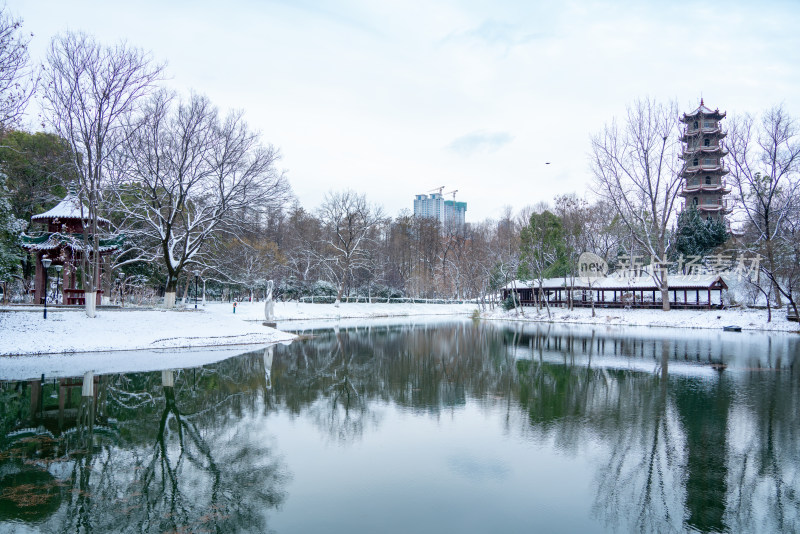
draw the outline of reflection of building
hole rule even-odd
[[[704,219],[721,219],[723,215],[731,211],[724,196],[732,191],[723,178],[729,171],[724,165],[722,158],[728,153],[725,149],[722,140],[726,135],[720,127],[720,121],[726,116],[725,112],[720,113],[718,109],[713,111],[705,107],[701,98],[700,106],[692,112],[684,115],[680,120],[686,125],[682,138],[684,145],[681,157],[684,161],[681,176],[684,180],[680,195],[685,199],[684,208],[694,206]]]
[[[445,200],[441,193],[423,194],[416,195],[414,199],[414,217],[428,217],[437,219],[444,225],[450,224],[463,225],[465,222],[465,213],[467,209],[467,203],[453,200]]]
[[[51,260],[53,266],[63,266],[63,286],[64,304],[84,304],[83,289],[78,289],[78,271],[82,259],[84,223],[89,226],[88,208],[82,205],[74,186],[70,184],[69,192],[61,202],[47,212],[31,217],[32,222],[47,224],[47,230],[38,236],[21,235],[21,246],[35,255],[35,303],[43,303],[45,276],[42,259],[46,258]],[[99,239],[99,253],[101,257],[117,250],[122,244],[123,240],[122,236],[112,236],[110,239]],[[100,217],[97,224],[102,228],[109,228],[110,220]],[[102,290],[97,290],[97,304],[100,304]],[[93,239],[89,236],[90,247]]]
[[[675,381],[674,392],[675,404],[685,433],[687,460],[685,485],[687,514],[685,518],[688,532],[723,532],[727,530],[724,518],[728,496],[727,440],[728,434],[728,417],[731,410],[731,392],[728,380],[721,376],[718,381],[704,381],[696,379]]]

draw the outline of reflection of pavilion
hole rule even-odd
[[[77,287],[77,276],[84,248],[84,230],[89,225],[88,210],[81,202],[73,184],[71,184],[67,196],[53,208],[44,213],[31,217],[32,222],[47,224],[47,231],[37,236],[21,235],[21,246],[36,256],[35,287],[34,303],[43,303],[45,292],[45,274],[41,259],[49,258],[54,266],[63,265],[63,292],[65,304],[84,304],[83,290]],[[117,250],[122,244],[124,238],[120,236],[113,236],[107,239],[100,239],[98,252],[101,257]],[[103,228],[109,228],[110,221],[104,218],[98,218],[98,225]],[[96,303],[100,304],[102,291],[98,290]],[[88,236],[90,244],[93,236]]]
[[[100,377],[91,373],[82,378],[60,378],[56,381],[40,379],[19,383],[18,387],[27,387],[30,391],[30,400],[27,417],[20,417],[20,422],[12,433],[23,435],[31,432],[37,434],[43,430],[53,436],[58,436],[86,426],[93,428],[96,422],[104,426],[108,421],[105,415],[96,414]],[[57,398],[57,404],[52,401]]]

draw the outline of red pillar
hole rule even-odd
[[[43,302],[44,292],[44,286],[45,282],[44,277],[44,269],[41,263],[43,252],[37,252],[35,259],[35,275],[34,282],[35,286],[34,299],[34,304],[40,304]]]

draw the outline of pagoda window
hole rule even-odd
[[[714,128],[715,126],[715,122],[713,121],[704,121],[703,126],[705,128]]]
[[[706,185],[710,185],[711,183],[711,178],[710,176],[706,176],[705,179],[705,183]]]
[[[717,162],[715,158],[704,158],[703,162],[705,166],[706,165],[715,165]]]
[[[710,139],[706,138],[705,140],[704,138],[704,146],[708,147],[709,145],[710,147]]]
[[[693,197],[693,205],[696,206],[698,205],[698,199],[697,197]]]
[[[697,121],[696,120],[693,124],[693,129],[697,129],[699,126],[699,122]]]
[[[693,161],[693,166],[697,166],[699,163],[699,162],[698,158],[694,158]]]

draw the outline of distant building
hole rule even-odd
[[[680,119],[686,126],[682,136],[683,148],[681,157],[684,161],[680,176],[684,179],[680,195],[685,198],[684,209],[694,206],[704,219],[724,220],[724,215],[732,211],[725,196],[732,190],[723,178],[730,171],[724,166],[723,157],[729,153],[724,147],[722,140],[727,134],[721,130],[720,122],[727,114],[717,109],[713,111],[705,106],[701,98],[700,106],[692,112],[684,115]]]
[[[444,220],[446,224],[465,225],[465,217],[467,202],[457,202],[453,200],[446,200],[444,203]]]
[[[414,217],[428,217],[438,219],[443,225],[452,224],[461,225],[465,224],[465,215],[467,208],[467,202],[457,202],[454,200],[445,200],[441,193],[434,193],[430,194],[420,194],[415,196],[414,201]]]
[[[435,218],[444,223],[444,199],[441,193],[434,193],[429,195],[425,194],[416,195],[414,201],[414,217],[424,217]]]

